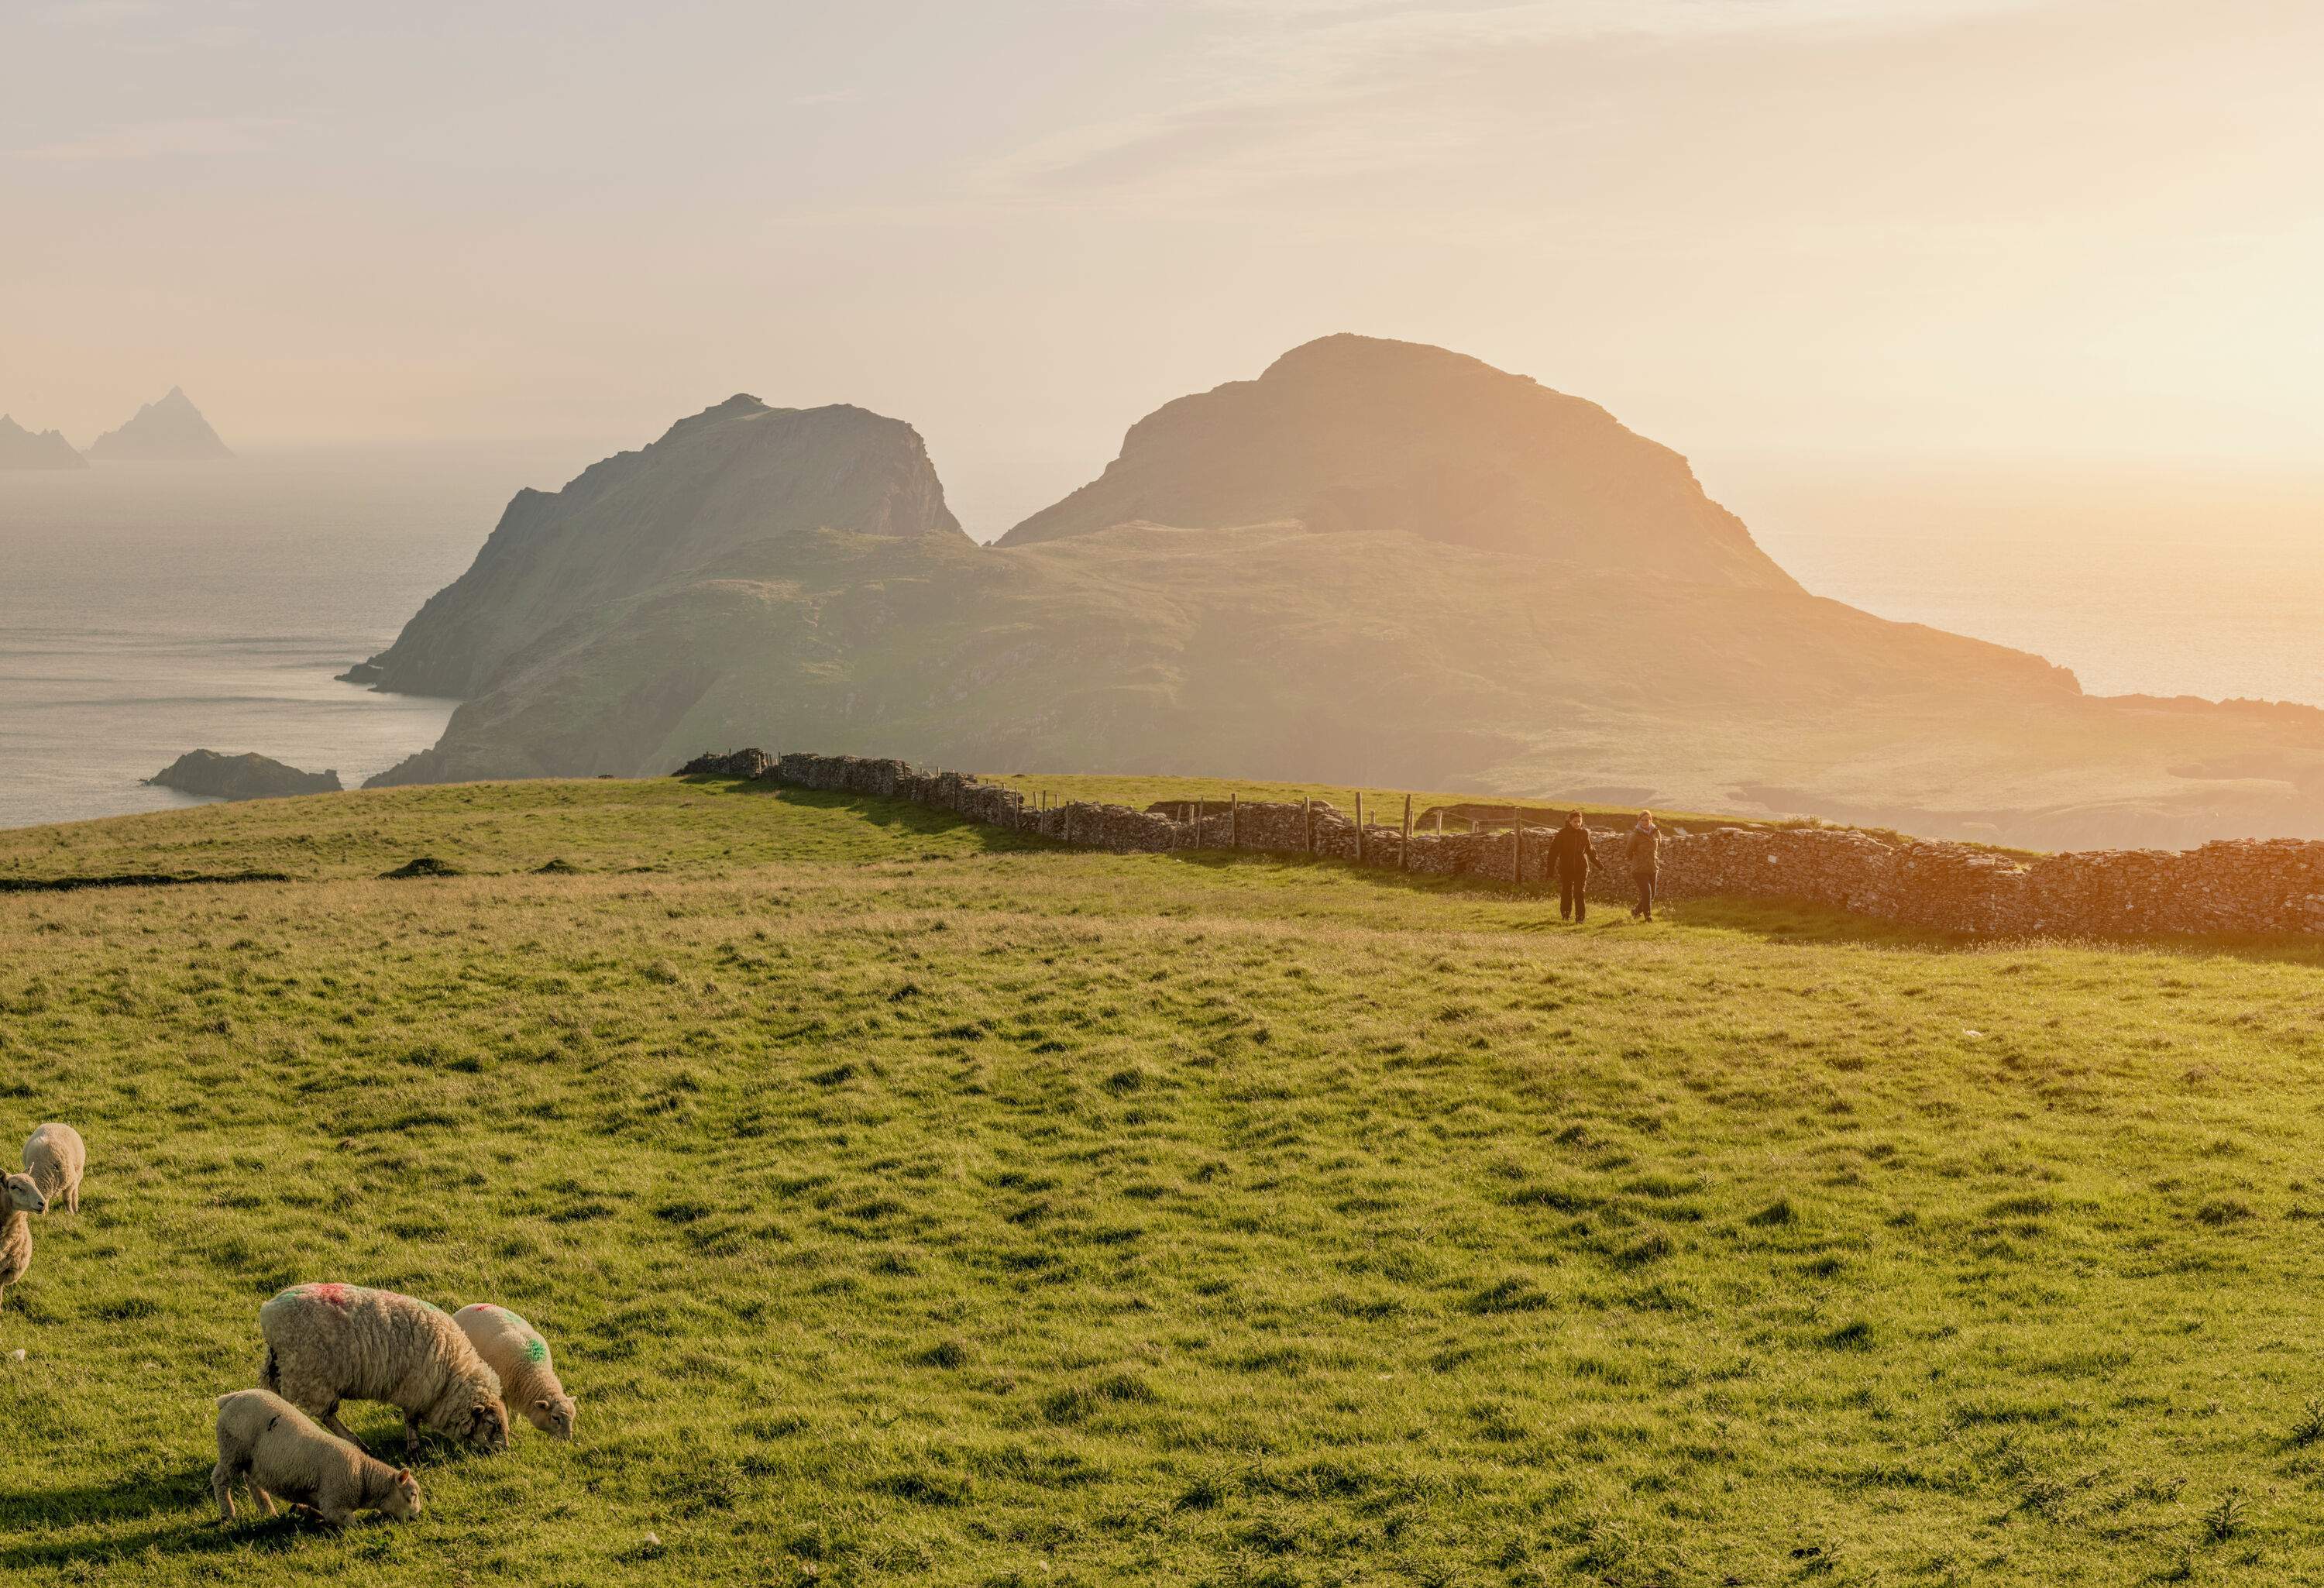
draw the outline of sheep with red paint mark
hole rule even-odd
[[[448,1316],[429,1303],[394,1292],[337,1283],[296,1285],[262,1306],[259,1323],[268,1349],[260,1387],[277,1392],[338,1437],[361,1445],[338,1417],[339,1405],[346,1399],[376,1400],[395,1406],[405,1414],[407,1451],[417,1452],[423,1426],[488,1453],[507,1449],[509,1428],[500,1380]]]
[[[409,1470],[393,1468],[328,1433],[281,1397],[264,1390],[249,1390],[219,1398],[217,1430],[218,1458],[211,1476],[212,1491],[226,1523],[237,1519],[232,1491],[237,1482],[247,1482],[254,1500],[270,1516],[276,1514],[276,1499],[309,1510],[332,1527],[344,1526],[357,1510],[375,1510],[395,1520],[408,1520],[420,1515],[424,1506],[418,1483]]]
[[[507,1405],[522,1412],[536,1427],[562,1441],[573,1438],[577,1418],[577,1403],[560,1382],[547,1342],[526,1320],[509,1309],[492,1304],[476,1303],[462,1307],[453,1317],[479,1355],[499,1376]]]

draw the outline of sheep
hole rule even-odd
[[[261,1306],[260,1322],[268,1350],[260,1383],[316,1418],[327,1431],[362,1447],[337,1416],[341,1399],[373,1399],[394,1405],[405,1413],[407,1453],[417,1453],[423,1425],[488,1453],[506,1450],[510,1437],[499,1380],[447,1316],[431,1305],[398,1293],[335,1283],[309,1284],[287,1288]]]
[[[276,1514],[275,1497],[312,1510],[329,1527],[343,1527],[357,1510],[374,1510],[399,1521],[420,1516],[424,1506],[418,1483],[409,1470],[393,1468],[327,1433],[281,1397],[263,1390],[248,1390],[219,1397],[217,1432],[218,1459],[211,1475],[211,1488],[226,1525],[237,1519],[232,1491],[237,1481],[246,1480],[254,1500],[270,1517]]]
[[[577,1417],[577,1402],[565,1389],[556,1372],[547,1342],[523,1318],[504,1307],[481,1303],[463,1306],[453,1317],[479,1355],[500,1377],[508,1404],[523,1410],[535,1426],[560,1440],[572,1439]]]
[[[86,1164],[86,1148],[81,1137],[72,1127],[56,1122],[40,1125],[23,1145],[23,1159],[24,1171],[34,1178],[45,1196],[52,1200],[61,1196],[65,1212],[78,1214],[80,1187]]]
[[[29,1270],[33,1251],[28,1215],[48,1212],[48,1199],[30,1175],[14,1174],[0,1181],[0,1304],[4,1304],[6,1288],[20,1281]]]

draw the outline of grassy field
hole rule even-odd
[[[0,895],[0,1148],[49,1117],[78,1123],[93,1155],[82,1214],[34,1220],[35,1265],[0,1311],[0,1569],[12,1583],[622,1582],[1004,1584],[2290,1583],[2324,1581],[2324,1372],[2314,1361],[2324,1138],[2324,981],[2314,952],[1966,946],[1815,912],[1683,903],[1669,922],[1562,928],[1536,900],[1306,863],[1066,853],[900,807],[668,780],[478,786],[255,804],[0,835],[0,877],[280,870],[301,881]],[[328,1278],[514,1306],[548,1333],[583,1408],[580,1439],[480,1460],[438,1446],[419,1470],[431,1510],[411,1527],[209,1526],[210,1399],[255,1377],[258,1303],[288,1282]],[[376,874],[423,854],[472,874],[388,882]]]

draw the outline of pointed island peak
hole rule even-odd
[[[189,461],[229,458],[233,454],[180,385],[173,385],[162,398],[144,405],[123,426],[100,437],[89,448],[88,456],[106,461]]]
[[[87,468],[87,461],[58,431],[51,429],[36,433],[16,423],[11,415],[0,414],[0,471],[33,470],[68,470]]]

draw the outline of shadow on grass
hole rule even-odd
[[[134,1473],[115,1482],[47,1490],[0,1491],[0,1537],[10,1540],[0,1547],[0,1570],[60,1566],[135,1556],[152,1548],[166,1553],[213,1552],[250,1544],[263,1547],[287,1541],[294,1529],[289,1520],[224,1530],[216,1527],[209,1488],[210,1464],[207,1462],[164,1470]],[[25,1535],[39,1528],[67,1528],[138,1521],[152,1524],[129,1532],[106,1530],[98,1536],[51,1542],[27,1541]]]

